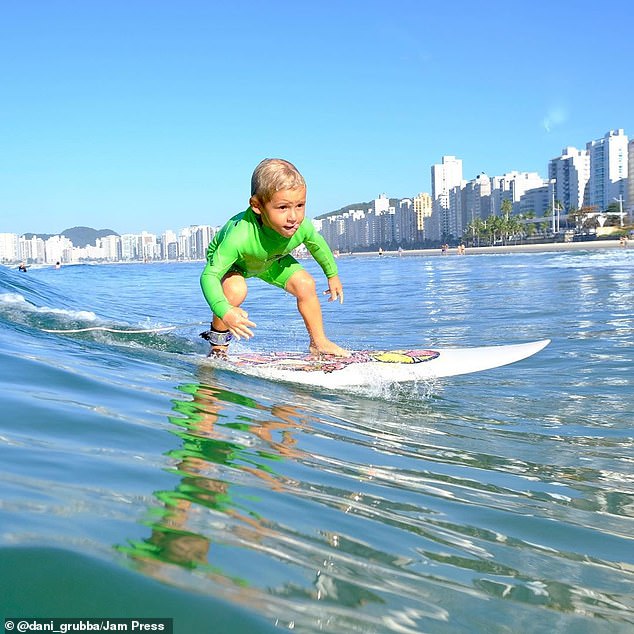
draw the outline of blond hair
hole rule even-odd
[[[251,196],[257,198],[260,202],[265,203],[271,200],[275,192],[286,189],[297,189],[306,186],[304,178],[293,164],[283,159],[264,159],[258,164],[253,173],[251,180]]]

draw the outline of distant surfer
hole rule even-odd
[[[344,293],[333,254],[324,239],[305,216],[306,196],[306,182],[294,165],[282,159],[265,159],[256,167],[251,180],[251,195],[248,208],[230,219],[214,237],[207,249],[207,262],[200,279],[203,294],[214,315],[209,331],[200,334],[211,344],[210,356],[226,356],[228,345],[232,338],[251,338],[256,324],[248,318],[248,313],[240,307],[247,295],[246,277],[257,277],[296,296],[298,309],[303,319],[309,335],[309,349],[312,354],[333,354],[339,356],[349,356],[349,352],[330,340],[325,334],[322,313],[314,278],[291,256],[291,251],[303,243],[320,266],[327,277],[329,301],[339,300],[343,304]]]
[[[60,269],[61,268],[61,264],[58,260],[55,264],[54,268],[56,269]]]
[[[22,272],[27,272],[27,268],[24,262],[23,262],[18,266],[18,270]]]

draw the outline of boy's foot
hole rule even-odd
[[[228,330],[224,331],[220,331],[215,329],[212,322],[210,330],[200,333],[201,337],[210,343],[211,348],[208,354],[208,357],[223,359],[227,359],[228,344],[233,339],[233,335]]]
[[[310,353],[316,356],[327,355],[331,355],[341,357],[347,357],[351,356],[351,352],[342,348],[336,344],[332,342],[328,341],[323,344],[318,346],[317,344],[313,343],[310,344],[309,349]]]
[[[208,357],[213,358],[225,360],[227,359],[228,345],[220,346],[221,345],[211,346],[210,352],[208,353]]]

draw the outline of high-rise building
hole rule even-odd
[[[492,177],[491,196],[491,214],[497,216],[501,216],[502,201],[509,200],[513,206],[513,213],[519,213],[520,209],[520,199],[528,190],[542,187],[547,184],[539,174],[535,172],[523,172],[513,171],[500,176]]]
[[[413,207],[415,219],[415,242],[422,242],[430,239],[430,221],[432,214],[432,196],[428,193],[420,193],[413,199]]]
[[[45,243],[43,239],[35,235],[30,238],[26,238],[24,235],[19,237],[19,259],[29,262],[43,263],[45,260],[46,252]]]
[[[461,233],[460,221],[455,204],[456,200],[455,195],[451,195],[451,190],[462,186],[462,161],[454,156],[442,156],[442,163],[432,165],[431,170],[432,200],[432,216],[430,226],[430,239],[435,240],[444,240],[452,236],[458,237]]]
[[[622,129],[608,131],[603,138],[588,142],[586,146],[590,156],[589,205],[597,207],[599,211],[605,211],[612,202],[620,200],[625,201],[627,192],[626,187],[628,176],[628,138]]]
[[[45,242],[45,262],[49,263],[62,262],[67,262],[72,261],[72,253],[73,245],[70,239],[60,235],[55,235],[48,238]]]
[[[476,219],[485,219],[491,214],[491,180],[485,173],[481,173],[474,179],[466,183],[462,193],[462,201],[461,210],[463,231]]]
[[[573,147],[567,147],[562,150],[561,156],[554,158],[549,162],[548,171],[549,179],[554,182],[554,197],[567,213],[572,209],[580,209],[589,203],[590,155],[587,150],[578,150]]]
[[[399,200],[395,215],[395,224],[394,231],[396,244],[400,246],[410,244],[416,241],[415,216],[413,210],[413,204],[411,199],[408,198]]]
[[[207,249],[215,234],[214,228],[208,225],[199,225],[194,227],[193,228],[193,239],[191,247],[190,255],[189,257],[193,259],[205,259],[206,255]]]
[[[123,260],[135,260],[139,257],[138,246],[138,239],[136,234],[122,234],[121,237],[121,256]]]
[[[145,261],[151,261],[156,259],[160,259],[160,253],[158,247],[157,235],[142,230],[141,234],[137,234],[137,254]]]
[[[167,260],[174,260],[178,258],[178,242],[176,233],[171,230],[167,230],[160,236],[160,250],[162,259]]]
[[[378,196],[374,201],[374,212],[377,216],[384,212],[388,212],[390,205],[390,200],[388,196],[384,193]]]
[[[13,262],[19,259],[19,242],[17,234],[7,233],[0,233],[0,262],[6,263],[7,262]]]
[[[634,216],[634,138],[627,144],[627,195],[626,208],[629,213],[629,219],[631,223]]]
[[[543,217],[551,204],[552,194],[551,186],[547,184],[543,186],[527,190],[520,198],[520,202],[519,213],[524,216],[532,215],[535,217]]]
[[[109,261],[118,261],[122,259],[122,244],[121,237],[113,234],[114,235],[109,235],[97,240],[96,245],[97,247],[101,247],[104,258]]]

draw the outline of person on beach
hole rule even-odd
[[[324,239],[305,216],[306,196],[306,184],[303,177],[294,165],[282,159],[265,159],[256,167],[251,180],[251,195],[247,209],[231,218],[213,238],[207,249],[207,262],[200,279],[203,294],[213,313],[211,328],[200,335],[211,344],[210,356],[226,357],[229,342],[234,338],[250,338],[256,325],[241,306],[247,295],[246,277],[257,277],[296,296],[298,310],[304,321],[309,337],[309,350],[314,355],[329,354],[349,357],[349,352],[330,340],[325,334],[321,308],[314,279],[289,253],[303,243],[321,267],[327,279],[329,301],[339,300],[343,304],[344,294],[333,254]]]

